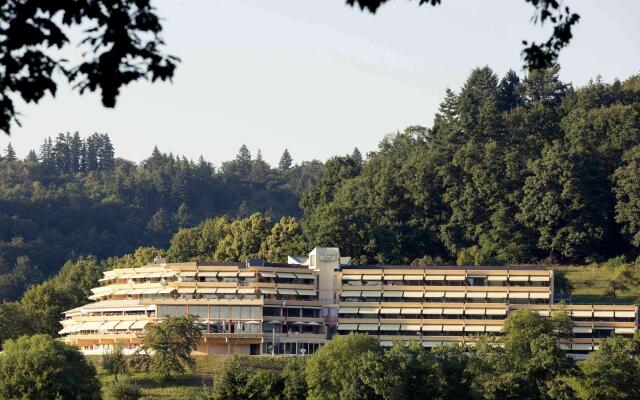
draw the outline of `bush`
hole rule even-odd
[[[129,382],[123,381],[125,382],[114,382],[111,387],[111,396],[116,400],[137,400],[142,398],[143,394],[141,388],[137,385]]]
[[[101,398],[101,387],[97,375],[95,367],[87,361],[77,349],[56,341],[47,335],[21,336],[16,340],[9,340],[5,342],[3,351],[0,355],[0,400],[31,399],[45,400],[70,399],[97,400]]]

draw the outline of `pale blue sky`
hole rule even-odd
[[[149,154],[153,146],[195,159],[201,154],[216,164],[233,157],[242,143],[246,143],[254,155],[259,147],[267,161],[275,164],[286,146],[297,161],[347,153],[357,146],[364,152],[375,149],[379,140],[386,134],[413,124],[429,125],[447,86],[458,90],[473,67],[488,65],[501,75],[511,68],[521,73],[521,40],[546,37],[547,31],[529,23],[534,9],[523,0],[445,0],[439,7],[417,6],[415,1],[395,0],[381,8],[376,16],[346,6],[342,0],[158,0],[154,2],[164,20],[167,50],[183,59],[172,83],[138,83],[124,89],[115,109],[103,109],[97,95],[78,95],[63,84],[56,99],[46,98],[37,105],[21,106],[23,128],[15,128],[11,137],[0,136],[0,149],[10,141],[21,157],[41,143],[44,137],[78,129],[83,137],[96,131],[110,133],[118,155],[138,162]],[[565,1],[582,16],[571,45],[561,53],[562,79],[580,85],[599,74],[607,81],[640,72],[640,2],[636,1]]]

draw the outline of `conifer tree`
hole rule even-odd
[[[289,149],[285,149],[280,159],[279,164],[279,169],[283,171],[287,170],[291,167],[292,163],[292,158],[288,150]]]
[[[361,153],[357,147],[355,147],[352,154],[352,157],[355,163],[358,168],[362,168],[363,164],[363,158]]]
[[[17,159],[16,154],[11,144],[12,143],[9,143],[5,151],[5,159],[9,161],[14,161]]]

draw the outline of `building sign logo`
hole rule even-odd
[[[329,248],[319,248],[317,252],[319,261],[326,262],[333,262],[338,260],[339,254],[337,249]]]

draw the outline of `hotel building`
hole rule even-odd
[[[562,347],[571,356],[578,358],[597,348],[600,339],[613,335],[632,335],[637,329],[637,307],[633,305],[556,305],[553,300],[553,270],[541,267],[379,266],[351,266],[348,257],[341,257],[337,248],[315,248],[307,257],[289,257],[288,263],[269,263],[264,261],[167,263],[161,260],[140,268],[116,269],[105,272],[99,287],[92,289],[91,303],[66,312],[60,333],[63,341],[77,346],[86,354],[101,354],[120,342],[127,352],[133,352],[140,344],[145,326],[156,323],[168,316],[196,315],[203,333],[196,354],[310,354],[334,335],[358,332],[376,336],[383,345],[390,345],[394,339],[419,341],[426,347],[455,342],[472,342],[481,334],[499,336],[505,317],[517,310],[530,307],[544,316],[565,308],[574,320],[573,340]]]

